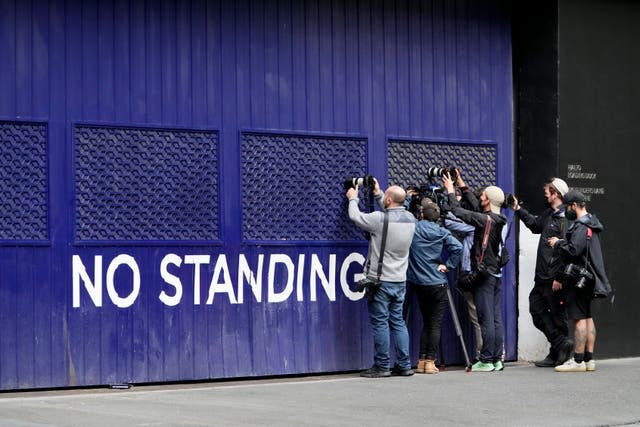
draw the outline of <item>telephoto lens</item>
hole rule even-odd
[[[427,171],[427,176],[431,178],[436,177],[441,177],[443,174],[445,170],[445,169],[437,167],[429,167]]]
[[[359,186],[364,187],[368,189],[373,189],[375,186],[375,178],[371,175],[367,175],[363,177],[352,177],[345,180],[343,184],[345,190],[347,190]]]
[[[427,176],[430,178],[441,177],[446,173],[448,173],[451,179],[454,181],[457,179],[457,169],[452,166],[448,168],[434,167],[432,167],[428,168],[427,172]]]

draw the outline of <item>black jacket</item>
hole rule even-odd
[[[594,276],[595,280],[592,284],[594,298],[603,297],[607,297],[611,292],[611,287],[608,279],[606,275],[600,241],[600,234],[604,228],[602,223],[593,214],[587,214],[573,222],[567,231],[566,239],[558,242],[556,246],[565,264],[572,263],[582,266],[585,264],[584,259],[587,252],[587,245],[589,245],[589,268]],[[588,228],[593,232],[589,243],[588,239]]]
[[[552,282],[564,266],[556,248],[551,247],[547,242],[550,237],[556,237],[564,240],[567,227],[563,209],[556,211],[550,207],[537,216],[531,214],[524,208],[520,208],[516,213],[530,231],[535,234],[540,234],[539,244],[538,245],[534,280],[536,283],[545,282]]]
[[[471,261],[472,270],[475,270],[482,253],[482,244],[487,217],[490,216],[492,221],[487,248],[484,253],[483,262],[491,274],[499,274],[501,269],[499,264],[500,260],[499,252],[502,239],[502,230],[507,221],[505,216],[490,212],[476,212],[461,208],[454,195],[449,195],[449,202],[452,208],[453,214],[461,220],[475,227]]]

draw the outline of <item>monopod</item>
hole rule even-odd
[[[457,336],[459,337],[462,349],[464,354],[466,365],[466,371],[470,372],[471,368],[471,364],[466,347],[459,320],[453,301],[451,292],[449,286],[447,286],[447,295],[449,303],[450,310]]]

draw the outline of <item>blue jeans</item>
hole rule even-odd
[[[481,330],[483,342],[480,358],[481,362],[492,363],[501,359],[503,350],[504,338],[501,309],[501,292],[500,279],[488,274],[477,286],[473,291],[474,298]]]
[[[409,335],[403,317],[403,305],[406,289],[405,282],[388,282],[382,281],[380,287],[375,293],[372,299],[368,300],[368,310],[373,333],[375,354],[374,363],[381,370],[390,370],[390,357],[389,353],[390,341],[390,330],[393,335],[396,349],[396,360],[400,369],[411,369],[409,354]]]

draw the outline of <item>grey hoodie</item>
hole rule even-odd
[[[388,282],[405,282],[408,263],[409,250],[414,233],[416,220],[413,215],[402,207],[388,208],[389,221],[381,279]],[[358,207],[359,198],[351,198],[349,202],[349,217],[358,227],[370,233],[371,237],[369,245],[368,258],[370,265],[367,276],[373,279],[377,278],[378,261],[381,245],[384,217],[383,212],[377,211],[369,213],[362,213]]]

